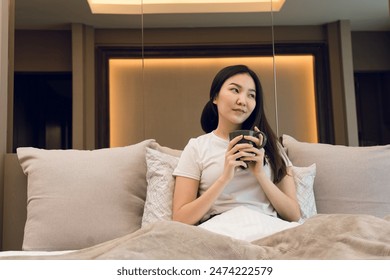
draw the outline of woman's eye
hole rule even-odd
[[[236,88],[232,88],[231,91],[235,93],[238,93],[240,91]]]

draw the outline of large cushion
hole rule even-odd
[[[27,210],[27,218],[23,243],[23,250],[64,250],[79,249],[94,245],[132,232],[140,228],[146,193],[146,165],[145,161],[146,147],[151,146],[154,140],[147,140],[131,146],[89,151],[75,150],[47,150],[32,148],[18,148],[17,152],[22,168],[28,179]]]
[[[283,144],[287,149],[287,153],[294,166],[307,166],[315,163],[317,168],[314,184],[314,192],[316,200],[317,213],[336,213],[359,214],[368,214],[383,217],[390,213],[390,145],[383,146],[361,147],[352,147],[337,145],[310,143],[301,142],[288,135],[283,135]]]

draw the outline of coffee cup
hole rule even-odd
[[[244,143],[249,143],[256,147],[260,149],[264,147],[265,146],[267,142],[267,138],[265,134],[261,131],[247,130],[236,130],[229,133],[229,135],[230,140],[231,140],[240,135],[246,136],[250,136],[257,137],[261,134],[263,137],[263,141],[260,146],[258,146],[252,141],[248,139],[243,138],[239,140],[237,144]]]

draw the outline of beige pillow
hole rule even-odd
[[[292,137],[287,135],[283,135],[283,144],[287,149],[287,153],[294,166],[306,166],[316,163],[317,170],[314,185],[314,191],[318,213],[339,213],[362,214],[369,214],[382,217],[390,213],[390,145],[383,146],[363,147],[352,147],[337,145],[307,143],[298,141]]]
[[[146,192],[146,166],[145,159],[146,147],[150,146],[155,140],[147,140],[131,146],[90,151],[72,150],[45,150],[33,148],[18,148],[17,152],[23,171],[28,177],[28,185],[27,218],[23,243],[23,250],[68,250],[85,248],[132,232],[140,228]]]
[[[179,157],[181,156],[182,150],[174,149],[169,147],[163,146],[162,146],[157,142],[156,141],[152,143],[150,148],[151,148],[165,154],[171,155],[169,156]]]
[[[171,220],[172,216],[172,199],[175,181],[172,174],[178,163],[179,158],[153,149],[147,148],[146,155],[147,171],[146,178],[148,183],[147,192],[142,221],[142,226],[162,220]]]

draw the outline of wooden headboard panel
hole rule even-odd
[[[24,174],[20,165],[16,154],[5,154],[4,187],[4,198],[3,223],[3,243],[2,250],[21,250],[23,241],[24,230],[27,214],[27,210],[26,206],[27,202],[27,176]]]

